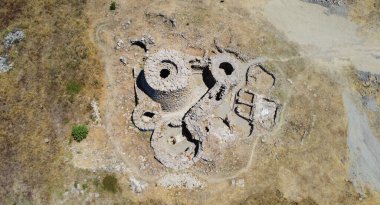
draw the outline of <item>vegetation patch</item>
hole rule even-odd
[[[66,87],[66,90],[69,95],[75,95],[79,93],[81,89],[81,85],[78,83],[74,81],[69,81]]]
[[[83,125],[77,125],[72,128],[72,134],[71,134],[74,140],[78,142],[79,142],[86,138],[88,133],[88,129],[87,126]]]
[[[81,173],[77,170],[73,170],[72,166],[64,166],[64,156],[68,156],[67,139],[62,137],[62,131],[68,129],[71,133],[71,124],[75,121],[83,121],[87,120],[89,113],[85,106],[93,96],[100,96],[102,85],[103,68],[99,60],[96,47],[88,36],[90,22],[86,14],[86,0],[69,1],[65,0],[0,0],[0,50],[2,54],[4,39],[8,33],[17,29],[22,30],[26,37],[21,43],[9,49],[8,57],[13,62],[13,71],[0,75],[0,122],[0,177],[0,183],[2,187],[0,193],[0,204],[11,204],[15,202],[19,204],[55,204],[53,194],[65,191],[62,185]],[[14,189],[14,184],[21,181],[24,187],[32,187],[38,195],[38,200],[30,189]],[[75,102],[70,100],[70,92],[75,98]],[[49,139],[49,143],[42,143],[45,139]],[[67,204],[77,204],[73,202]]]
[[[119,186],[117,178],[113,175],[108,175],[104,177],[102,183],[104,191],[105,190],[110,192],[115,193],[120,190],[120,186]]]
[[[110,10],[113,11],[116,9],[116,2],[114,1],[112,1],[110,5]]]

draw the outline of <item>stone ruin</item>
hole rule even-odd
[[[7,72],[12,69],[13,65],[9,58],[8,53],[12,46],[18,43],[25,38],[25,35],[23,31],[17,29],[13,31],[7,34],[7,35],[4,39],[3,47],[4,52],[1,54],[0,55],[0,73],[3,73]]]
[[[211,57],[199,57],[188,55],[177,51],[163,49],[147,57],[143,70],[137,72],[135,84],[136,106],[132,115],[132,119],[136,127],[142,131],[153,131],[151,138],[151,146],[154,150],[155,158],[166,167],[177,170],[189,168],[200,159],[207,160],[212,160],[213,152],[204,148],[210,146],[213,138],[229,143],[234,143],[237,138],[251,137],[256,134],[272,130],[277,121],[280,106],[278,102],[265,96],[275,87],[276,79],[274,75],[255,60],[243,62],[237,56],[227,53],[219,53]]]

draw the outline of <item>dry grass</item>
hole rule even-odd
[[[280,191],[276,190],[268,190],[258,194],[254,194],[250,196],[244,201],[239,203],[240,204],[244,204],[251,205],[255,204],[276,205],[280,204],[283,205],[317,205],[317,203],[311,199],[309,198],[303,199],[302,201],[298,202],[293,201],[285,199],[283,195]]]
[[[357,22],[364,28],[364,32],[368,35],[374,35],[375,39],[379,39],[378,35],[377,35],[380,30],[380,1],[378,0],[371,0],[361,1],[347,0],[349,5],[350,13],[349,11],[350,16],[353,20]]]
[[[14,63],[14,69],[9,72],[0,75],[0,162],[0,204],[17,202],[24,203],[31,201],[48,202],[51,194],[64,178],[65,170],[70,168],[62,161],[65,156],[64,149],[68,142],[70,125],[75,122],[85,123],[89,120],[87,106],[91,99],[98,95],[101,84],[101,66],[96,58],[97,52],[93,45],[87,39],[88,24],[84,12],[85,1],[34,0],[30,1],[12,0],[2,0],[0,4],[0,37],[4,37],[7,33],[15,28],[19,28],[25,31],[27,38],[13,48],[10,53],[11,58]],[[66,87],[72,82],[80,84],[82,88],[75,97],[71,99]],[[50,139],[49,143],[44,143],[45,138]]]

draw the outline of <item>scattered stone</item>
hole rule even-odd
[[[275,125],[277,112],[278,112],[278,105],[273,101],[263,98],[262,98],[258,100],[255,109],[255,114],[253,115],[257,116],[256,119],[256,123],[261,125],[262,126],[266,129],[270,129]]]
[[[47,138],[45,138],[44,141],[45,143],[49,143],[51,141]]]
[[[135,193],[142,193],[148,186],[149,185],[145,182],[140,180],[135,179],[137,178],[131,177],[130,176],[129,183],[130,181],[130,186],[131,190]]]
[[[226,48],[224,49],[225,51],[234,55],[239,59],[244,62],[249,62],[247,61],[251,58],[248,55],[239,49],[231,47]]]
[[[214,137],[219,140],[219,142],[225,143],[226,142],[230,143],[238,138],[237,137],[237,136],[232,133],[231,127],[227,126],[220,118],[211,121],[209,126],[210,132],[209,131],[210,135],[216,136]]]
[[[180,119],[171,119],[169,125],[173,127],[178,127],[182,126],[182,119],[178,118]]]
[[[120,60],[121,63],[125,66],[127,63],[127,59],[125,57],[121,56],[119,60]]]
[[[245,180],[243,179],[232,179],[231,183],[233,187],[234,186],[242,188],[246,187],[245,186]]]
[[[131,23],[131,22],[130,18],[126,23],[123,24],[123,27],[126,31],[128,29]]]
[[[208,68],[209,64],[209,59],[207,58],[201,58],[197,57],[194,59],[190,60],[191,68],[195,70],[202,70]]]
[[[14,45],[14,44],[19,42],[25,38],[25,35],[23,31],[19,30],[14,30],[7,35],[4,40],[4,47],[6,52],[8,52],[6,51]]]
[[[25,38],[25,35],[23,31],[19,30],[15,30],[11,32],[4,38],[4,52],[3,56],[0,56],[0,73],[2,73],[7,72],[13,68],[13,64],[10,61],[7,55],[9,49],[15,44],[19,42]]]
[[[1,57],[0,55],[0,73],[8,72],[8,71],[12,69],[13,65],[14,64],[10,63],[7,57]]]
[[[307,2],[320,5],[328,8],[327,14],[334,14],[343,16],[347,16],[348,12],[347,7],[343,0],[305,0],[303,1]]]
[[[158,184],[163,187],[168,188],[183,188],[191,190],[194,189],[199,188],[203,188],[204,186],[204,184],[196,178],[189,174],[168,174],[166,175],[158,181]]]
[[[363,85],[367,87],[371,85],[371,83],[374,84],[380,84],[380,74],[373,73],[364,71],[356,71],[356,73],[358,80],[362,81]]]
[[[317,4],[327,7],[330,7],[332,5],[344,5],[343,1],[341,0],[303,0],[306,2]]]
[[[91,106],[93,110],[92,116],[94,120],[95,123],[98,124],[101,122],[100,112],[99,109],[98,104],[94,99],[91,103]]]
[[[82,185],[87,184],[87,179],[86,181],[85,179],[84,184],[75,183],[66,189],[67,191],[62,194],[63,198],[56,202],[55,204],[70,204],[69,201],[72,201],[70,200],[75,199],[82,198],[85,203],[82,204],[90,204],[90,202],[100,197],[100,194],[96,192],[89,192],[89,190]]]
[[[161,13],[154,13],[146,12],[145,15],[150,18],[151,17],[159,17],[163,19],[163,22],[168,24],[172,27],[175,28],[176,26],[176,19],[174,18],[172,18],[160,12]]]
[[[369,81],[369,80],[371,73],[369,72],[361,71],[357,71],[356,73],[359,80],[362,81]]]
[[[124,48],[125,45],[123,40],[119,39],[118,38],[116,46],[116,50],[118,50]]]
[[[344,5],[332,5],[330,6],[328,11],[326,12],[328,15],[333,14],[342,16],[346,17],[348,15],[348,11],[347,6],[343,4]]]
[[[218,52],[223,53],[224,51],[223,47],[222,46],[217,38],[214,38],[214,45],[218,51]]]
[[[370,96],[363,96],[362,99],[362,103],[364,107],[368,109],[372,112],[376,112],[380,110],[378,106],[374,97]]]
[[[130,44],[133,45],[139,46],[139,47],[143,48],[146,53],[150,48],[152,46],[155,44],[153,37],[152,37],[149,35],[142,35],[144,36],[140,39],[136,39],[130,40]]]
[[[127,165],[123,162],[114,162],[112,166],[103,165],[97,168],[99,169],[95,170],[97,171],[114,172],[125,173],[129,173],[130,171],[130,170]]]
[[[237,48],[231,47],[224,48],[221,44],[219,40],[220,39],[214,38],[214,45],[218,52],[221,53],[226,52],[231,54],[235,56],[240,60],[244,62],[247,62],[250,58],[247,54],[242,52],[241,50]]]

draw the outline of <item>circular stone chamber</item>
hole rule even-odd
[[[185,57],[182,53],[176,51],[163,49],[159,51],[151,56],[147,58],[144,68],[144,75],[146,83],[143,83],[143,89],[153,100],[161,104],[162,109],[165,111],[176,111],[183,107],[187,102],[190,91],[189,81],[192,73],[190,66]]]

